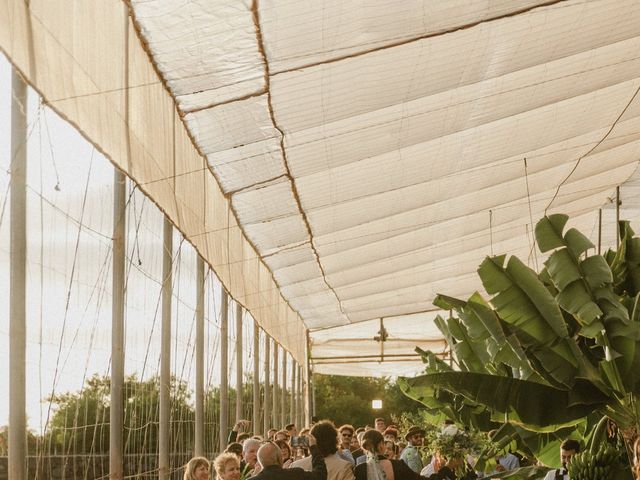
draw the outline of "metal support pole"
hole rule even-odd
[[[236,410],[235,415],[236,421],[243,419],[243,308],[236,302]]]
[[[253,426],[253,430],[256,435],[259,431],[260,425],[260,381],[259,377],[260,373],[260,353],[259,330],[258,324],[254,319],[253,354],[253,413],[252,418]]]
[[[299,429],[301,429],[306,425],[305,420],[304,414],[304,410],[303,381],[303,372],[302,365],[298,364],[298,372],[297,379],[298,377],[297,394],[297,399],[298,419],[297,424]]]
[[[228,425],[228,416],[229,412],[228,403],[228,335],[228,308],[229,298],[227,292],[221,286],[221,328],[220,335],[221,337],[220,348],[221,353],[220,362],[221,382],[220,387],[220,408],[219,431],[219,447],[220,453],[224,451],[227,445]]]
[[[272,410],[273,418],[272,422],[273,428],[279,429],[279,371],[278,354],[279,346],[274,338],[273,343],[273,401]]]
[[[597,254],[601,256],[601,249],[602,229],[602,209],[598,209],[598,239]]]
[[[204,386],[205,376],[204,339],[205,335],[204,328],[204,295],[205,273],[205,266],[202,257],[197,256],[196,303],[196,359],[195,404],[195,437],[194,456],[204,456]]]
[[[281,401],[281,406],[280,411],[281,413],[280,424],[282,428],[288,423],[287,418],[287,398],[288,394],[287,389],[287,353],[283,347],[282,352],[282,362]]]
[[[616,187],[616,223],[617,239],[617,243],[618,249],[622,239],[622,233],[620,227],[620,207],[621,203],[620,198],[620,186]]]
[[[305,423],[309,426],[311,423],[311,417],[313,413],[312,397],[311,386],[312,376],[310,360],[310,336],[307,328],[306,335],[306,352],[305,373],[304,377],[305,403]]]
[[[27,253],[26,222],[27,207],[26,200],[27,152],[26,148],[27,136],[26,116],[27,112],[27,86],[18,73],[13,69],[12,75],[11,129],[10,198],[10,289],[9,299],[10,307],[9,363],[10,381],[9,388],[10,392],[8,446],[8,480],[22,480],[27,478],[26,401],[26,257]]]
[[[109,478],[113,480],[120,480],[124,477],[123,466],[124,380],[124,322],[125,300],[126,206],[126,180],[124,174],[117,170],[114,174],[114,205],[113,228],[113,262],[112,293],[113,297],[112,306],[112,333],[111,366],[110,419],[110,459]]]
[[[290,421],[297,425],[296,404],[296,365],[295,360],[291,356],[291,383],[290,394],[289,415]]]
[[[171,353],[172,281],[173,237],[173,226],[165,215],[163,230],[163,266],[162,301],[161,343],[160,360],[160,385],[159,408],[159,461],[158,478],[162,480],[169,479],[170,467],[170,394],[171,373],[170,369]]]
[[[271,426],[271,401],[270,397],[271,393],[270,388],[270,337],[265,333],[265,341],[264,364],[264,413],[263,411],[265,440],[267,439],[266,435]]]

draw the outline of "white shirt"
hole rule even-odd
[[[544,478],[544,480],[555,480],[556,478],[556,472],[562,469],[553,469],[548,472]],[[569,480],[569,478],[568,471],[567,473],[565,469],[564,471],[566,472],[563,476],[563,480]]]

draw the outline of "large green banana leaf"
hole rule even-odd
[[[561,390],[551,386],[519,379],[471,372],[444,372],[424,375],[414,378],[404,378],[399,381],[399,385],[405,394],[423,403],[431,397],[434,391],[446,390],[461,395],[470,400],[486,407],[492,412],[505,418],[510,422],[531,430],[551,432],[580,423],[591,412],[605,406],[610,399],[588,382],[578,380],[572,390]]]
[[[524,467],[514,470],[504,472],[490,476],[492,479],[509,480],[532,480],[543,479],[551,469],[549,467],[531,466]]]

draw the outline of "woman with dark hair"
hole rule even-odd
[[[383,436],[378,430],[369,430],[364,434],[362,446],[367,452],[367,461],[356,466],[355,471],[355,480],[439,480],[446,479],[455,480],[456,478],[454,473],[446,467],[441,468],[439,472],[429,477],[424,477],[413,471],[401,460],[390,459],[385,458],[386,447]]]
[[[292,453],[290,445],[284,440],[278,440],[274,442],[280,449],[282,461],[282,468],[288,468],[293,461],[292,457]]]

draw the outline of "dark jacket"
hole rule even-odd
[[[455,480],[456,478],[453,472],[446,467],[441,468],[439,472],[428,477],[422,476],[415,472],[402,460],[391,460],[393,472],[395,480],[423,480],[427,479],[432,480]],[[356,466],[355,471],[355,476],[356,480],[367,480],[367,465],[366,462]]]
[[[312,471],[308,472],[300,468],[294,468],[284,469],[278,465],[268,466],[264,468],[261,472],[252,478],[252,480],[327,480],[327,471],[324,459],[317,446],[315,445],[310,448],[312,456]]]

